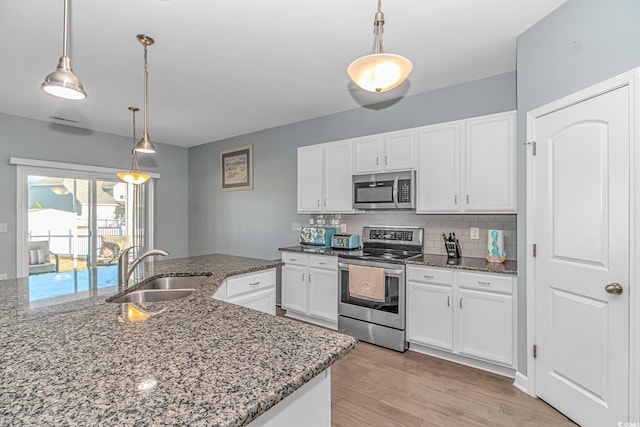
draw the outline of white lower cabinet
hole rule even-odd
[[[408,299],[407,304],[407,328],[408,340],[412,349],[506,375],[513,375],[515,366],[514,357],[516,349],[515,336],[515,297],[516,281],[515,277],[460,270],[413,266],[407,266]]]
[[[274,315],[276,307],[276,273],[275,269],[270,269],[257,272],[230,277],[220,286],[213,296],[217,299]]]
[[[453,349],[453,336],[452,332],[453,318],[453,310],[452,305],[453,291],[451,286],[446,286],[412,282],[408,282],[408,296],[410,303],[410,308],[408,312],[408,341],[417,342],[450,351]]]
[[[282,258],[285,264],[282,269],[282,298],[281,302],[282,308],[286,310],[286,316],[295,318],[337,330],[338,279],[337,257],[301,254],[284,252]]]
[[[460,289],[458,293],[459,300],[458,311],[458,324],[457,335],[458,353],[508,365],[513,365],[513,333],[512,314],[513,299],[512,295],[508,295],[483,291]]]

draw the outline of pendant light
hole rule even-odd
[[[154,44],[154,39],[148,35],[142,34],[137,34],[137,39],[144,47],[144,130],[141,138],[136,144],[134,149],[136,152],[147,153],[154,153],[156,152],[155,148],[151,142],[147,130],[147,125],[148,111],[147,104],[148,70],[147,51],[147,47]]]
[[[127,183],[135,185],[142,184],[146,182],[150,179],[150,175],[140,171],[137,161],[137,152],[135,151],[136,141],[136,127],[135,116],[137,111],[140,109],[136,107],[128,107],[129,110],[132,111],[133,117],[133,145],[131,153],[131,158],[132,156],[130,171],[117,173],[117,176],[123,181]]]
[[[413,67],[411,62],[406,58],[399,55],[384,53],[383,46],[383,36],[384,16],[381,10],[381,0],[378,0],[378,9],[374,19],[374,32],[373,53],[359,58],[353,61],[349,66],[347,72],[354,83],[363,89],[372,92],[385,92],[395,88],[405,81],[411,72]]]
[[[71,70],[70,59],[67,55],[68,10],[68,0],[64,0],[64,18],[63,41],[63,51],[55,71],[46,76],[40,88],[47,93],[60,98],[75,100],[85,99],[87,95],[82,84]]]

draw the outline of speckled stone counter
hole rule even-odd
[[[1,339],[0,362],[0,425],[102,425],[106,426],[137,425],[244,426],[337,361],[356,346],[356,339],[335,332],[212,299],[212,295],[226,277],[276,267],[282,263],[223,255],[208,255],[196,257],[155,262],[149,268],[153,275],[184,275],[207,274],[209,279],[188,298],[163,303],[161,313],[140,322],[128,322],[117,319],[122,305],[105,302],[105,297],[115,294],[115,288],[97,290],[81,300],[40,308],[29,307],[29,279],[0,280]]]
[[[464,257],[458,260],[449,260],[445,255],[437,255],[425,254],[420,257],[405,261],[408,264],[421,265],[435,267],[449,268],[470,270],[493,273],[497,273],[517,275],[517,261],[506,261],[503,263],[489,263],[483,258],[476,258]],[[343,254],[362,254],[362,251],[348,251],[322,247],[294,246],[292,247],[278,248],[283,252],[292,252],[334,256],[339,256]]]
[[[279,248],[278,250],[282,252],[289,252],[302,253],[322,255],[333,256],[339,256],[342,254],[355,253],[360,251],[356,250],[351,251],[347,250],[343,250],[333,249],[329,247],[304,246],[300,245],[301,246],[296,246]]]
[[[517,275],[517,261],[506,261],[503,263],[489,263],[483,258],[474,258],[464,257],[458,260],[449,260],[445,255],[436,255],[424,254],[423,256],[407,261],[407,264],[419,265],[435,267],[449,268],[471,270],[492,273],[499,273],[513,275]]]

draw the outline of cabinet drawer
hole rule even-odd
[[[308,256],[305,254],[297,253],[283,252],[282,255],[282,261],[288,264],[292,264],[306,266]]]
[[[506,276],[489,275],[474,273],[458,272],[458,286],[462,288],[476,289],[507,294],[513,294],[513,278]]]
[[[309,255],[309,266],[313,268],[319,268],[332,270],[337,271],[338,267],[338,258],[330,256],[321,256]]]
[[[252,273],[239,276],[231,277],[227,279],[227,299],[235,295],[275,286],[276,279],[274,268],[263,272]]]
[[[451,286],[453,282],[452,277],[453,272],[448,270],[437,269],[418,267],[411,266],[407,268],[407,279],[411,281],[433,283],[447,285]]]

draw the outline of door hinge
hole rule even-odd
[[[533,248],[532,253],[533,253],[533,257],[536,257],[537,255],[537,244],[533,244]]]
[[[536,156],[536,142],[534,141],[528,141],[523,144],[525,145],[532,145],[532,152],[533,156]]]
[[[537,358],[537,345],[534,344],[533,347],[533,358]]]

